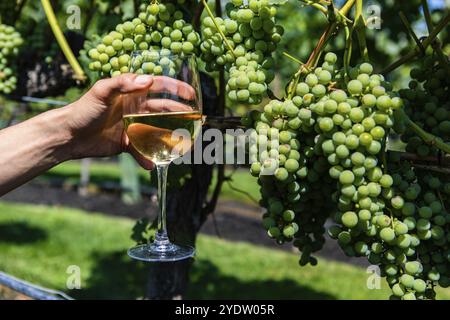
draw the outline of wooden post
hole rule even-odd
[[[78,188],[78,194],[83,197],[86,197],[88,194],[88,189],[90,181],[90,171],[91,159],[87,158],[81,160],[80,173],[80,184]]]
[[[141,201],[140,185],[139,178],[138,167],[135,161],[131,155],[127,154],[120,154],[119,158],[121,177],[122,201],[127,204],[135,204]]]

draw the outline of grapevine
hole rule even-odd
[[[352,68],[349,64],[351,51],[346,50],[343,69],[337,69],[337,55],[328,52],[321,67],[313,67],[334,26],[330,26],[307,64],[301,67],[288,88],[287,97],[283,100],[273,100],[264,106],[264,111],[254,111],[242,120],[244,124],[256,129],[250,147],[251,173],[258,178],[262,196],[261,205],[268,210],[263,217],[263,224],[269,236],[279,243],[290,241],[301,251],[300,265],[317,264],[317,259],[311,254],[320,250],[325,242],[325,223],[330,216],[335,224],[327,230],[329,236],[337,241],[347,256],[366,257],[370,263],[379,266],[381,275],[385,277],[392,290],[392,299],[435,299],[434,286],[448,287],[450,283],[448,265],[450,261],[448,231],[450,216],[445,209],[450,185],[447,177],[440,178],[402,160],[398,153],[386,150],[386,142],[390,132],[404,133],[402,139],[408,143],[406,150],[421,157],[439,152],[432,142],[445,143],[448,139],[448,62],[435,54],[425,59],[421,70],[412,70],[410,88],[396,93],[383,75],[375,74],[373,66],[366,62]],[[363,57],[368,60],[367,48],[362,48]],[[365,46],[364,35],[359,33],[360,43]],[[424,111],[413,110],[427,103]]]

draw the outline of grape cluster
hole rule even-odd
[[[251,165],[251,174],[258,177],[258,182],[262,196],[261,205],[269,210],[263,216],[263,225],[267,230],[269,237],[274,238],[279,244],[294,240],[294,246],[298,247],[302,252],[300,264],[305,265],[309,263],[315,266],[317,259],[310,254],[318,251],[322,248],[325,241],[324,235],[325,231],[324,225],[330,211],[334,210],[334,205],[330,196],[334,191],[332,181],[327,174],[328,167],[326,158],[322,156],[314,138],[314,134],[300,133],[299,129],[302,125],[309,129],[312,123],[312,113],[306,109],[300,109],[301,100],[297,99],[283,101],[273,100],[264,107],[264,112],[252,111],[250,117],[244,120],[246,125],[252,125],[256,129],[250,143],[249,149]]]
[[[204,18],[202,22],[202,29],[203,41],[200,47],[202,53],[201,57],[206,63],[206,71],[218,71],[223,67],[230,75],[226,88],[229,99],[234,102],[254,104],[259,104],[267,90],[267,85],[275,78],[272,69],[274,65],[272,54],[280,40],[284,31],[282,27],[275,24],[276,7],[270,5],[268,0],[249,0],[248,5],[244,5],[242,0],[234,0],[226,5],[227,18],[223,19],[219,17],[213,19],[209,17]],[[224,42],[223,36],[227,39]]]
[[[23,44],[23,40],[19,32],[18,32],[11,26],[0,24],[0,92],[5,94],[9,94],[16,89],[17,80],[14,69],[12,66],[11,58],[12,59],[17,56],[19,51],[19,47]]]
[[[404,199],[401,207],[392,210],[391,219],[397,241],[387,245],[391,245],[383,252],[372,251],[370,259],[383,263],[386,269],[387,280],[393,292],[392,299],[435,299],[434,286],[438,284],[442,287],[450,287],[450,238],[449,234],[450,224],[450,214],[446,211],[450,198],[450,179],[446,177],[439,177],[435,174],[413,167],[409,162],[401,161],[398,153],[391,152],[389,160],[389,168],[392,173],[394,192]]]
[[[373,74],[373,67],[367,62],[350,70],[346,78],[343,71],[335,71],[336,56],[331,53],[326,55],[324,64],[307,75],[297,85],[296,94],[305,103],[306,109],[311,111],[314,120],[313,129],[316,134],[316,141],[328,165],[328,174],[335,182],[336,190],[332,196],[337,208],[332,217],[337,224],[328,229],[328,234],[337,241],[348,256],[369,256],[372,243],[378,243],[382,246],[393,236],[384,214],[392,201],[396,206],[399,199],[392,199],[392,177],[385,173],[381,165],[381,158],[384,148],[386,134],[393,125],[393,110],[402,107],[401,100],[389,93],[390,86],[381,75]]]
[[[400,93],[405,101],[405,111],[410,118],[422,128],[447,142],[450,142],[450,66],[449,61],[443,61],[435,54],[423,58],[421,64],[418,68],[412,69],[410,74],[412,79],[409,84],[409,88],[401,90]],[[406,150],[409,152],[416,153],[420,156],[436,155],[438,151],[432,146],[426,144],[410,130],[406,130],[402,136],[402,140],[407,143]]]
[[[101,72],[102,76],[115,76],[129,72],[132,66],[134,73],[159,74],[169,75],[175,72],[168,56],[172,54],[180,55],[197,53],[200,42],[200,36],[194,29],[192,25],[183,20],[183,13],[177,9],[174,4],[151,3],[149,6],[143,5],[137,18],[117,25],[116,30],[107,34],[97,46],[89,50],[88,54],[92,61],[89,65],[90,70]],[[132,52],[138,50],[143,51],[142,56],[134,61],[134,65],[130,66]]]
[[[253,140],[257,143],[250,145],[251,173],[256,176],[261,187],[262,205],[267,208],[263,221],[269,235],[280,243],[292,240],[301,252],[300,265],[318,263],[310,254],[321,249],[324,242],[324,225],[328,217],[332,217],[335,224],[328,229],[329,236],[337,241],[348,256],[365,256],[371,263],[379,266],[381,275],[385,276],[393,292],[392,298],[411,299],[427,299],[434,298],[433,286],[437,283],[446,288],[449,284],[448,270],[449,248],[448,223],[450,219],[444,204],[450,191],[450,183],[443,182],[429,174],[423,176],[417,175],[408,163],[393,160],[388,162],[399,165],[386,167],[386,157],[394,157],[399,155],[385,152],[386,137],[395,124],[394,112],[403,108],[403,101],[392,92],[392,87],[381,75],[373,74],[373,68],[369,63],[364,63],[346,72],[336,69],[337,56],[328,52],[322,65],[303,76],[296,86],[295,95],[284,101],[273,100],[264,107],[264,112],[253,112],[243,122],[255,128]]]

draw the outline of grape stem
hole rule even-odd
[[[351,59],[352,53],[353,43],[352,38],[353,28],[351,28],[347,25],[345,25],[346,43],[344,55],[344,69],[346,73],[346,78],[350,77],[349,76]]]
[[[213,13],[209,7],[206,1],[207,0],[202,0],[202,2],[208,14],[208,15],[212,20],[216,28],[225,44],[235,59],[236,59],[233,48],[232,47],[228,41],[226,37],[220,28],[215,19],[215,17]]]
[[[388,165],[386,156],[387,142],[387,136],[389,135],[389,131],[383,139],[383,143],[382,146],[383,146],[381,154],[381,156],[383,164],[383,170],[385,174],[388,173]]]
[[[450,145],[448,145],[439,138],[427,132],[421,128],[414,122],[402,111],[404,116],[406,126],[416,133],[424,142],[432,146],[434,146],[443,152],[447,154],[450,154]]]
[[[356,0],[348,0],[345,4],[339,11],[343,16],[347,16],[347,15],[350,10],[354,5]]]
[[[305,4],[315,8],[319,10],[320,11],[326,15],[324,16],[328,16],[328,12],[327,8],[320,4],[309,0],[302,0]]]
[[[441,46],[439,39],[435,39],[435,41],[433,41],[432,46],[435,52],[438,56],[443,67],[449,70],[448,59],[443,52]],[[433,29],[433,24],[428,4],[426,0],[422,0],[422,4],[426,22],[429,33],[431,33]]]
[[[302,65],[306,64],[297,58],[293,56],[286,52],[283,52],[283,55],[287,57],[293,61],[301,65]]]
[[[425,54],[425,49],[422,43],[417,36],[412,27],[410,23],[405,15],[401,10],[399,14],[401,20],[408,32],[415,42],[416,44],[423,54]]]
[[[339,26],[340,22],[332,17],[329,16],[329,22],[327,27],[325,31],[322,35],[313,51],[310,56],[306,64],[302,65],[293,77],[287,87],[287,98],[291,100],[294,94],[295,94],[295,90],[301,76],[309,72],[310,69],[316,66],[326,45],[335,32]],[[337,11],[338,15],[346,19],[346,17],[349,12],[354,5],[356,0],[348,0],[341,9]],[[333,3],[331,2],[328,8],[334,12],[335,12]]]
[[[366,34],[366,22],[363,13],[363,0],[357,0],[356,2],[355,13],[355,20],[353,28],[357,31],[356,32],[359,44],[360,51],[362,59],[366,62],[370,62],[369,52],[367,47]]]
[[[433,29],[433,25],[431,16],[427,0],[421,0],[422,5],[424,13],[425,19],[429,33]]]
[[[385,75],[391,72],[399,67],[404,64],[414,59],[418,56],[422,54],[421,48],[415,47],[413,50],[393,63],[381,72],[381,73]],[[449,12],[432,31],[426,39],[421,43],[425,49],[432,44],[439,34],[450,22],[450,14]]]
[[[50,2],[50,0],[41,0],[42,5],[44,9],[48,21],[51,27],[55,37],[57,41],[67,60],[73,69],[75,74],[74,78],[80,81],[84,81],[87,79],[85,74],[68,43],[59,25],[55,15],[54,11]]]
[[[427,171],[432,171],[438,173],[450,175],[450,168],[445,168],[441,166],[434,165],[430,165],[416,164],[414,163],[412,164],[415,168]]]
[[[236,117],[214,116],[207,116],[205,122],[205,126],[209,128],[213,128],[221,130],[229,129],[234,128],[246,128],[242,125],[241,121],[242,117]]]
[[[433,164],[446,167],[450,169],[450,155],[446,155],[432,156],[421,157],[414,153],[404,152],[402,152],[400,156],[402,160],[406,160],[415,163],[417,163],[425,165],[433,165]]]

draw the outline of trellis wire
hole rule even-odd
[[[75,300],[63,292],[46,288],[41,287],[37,285],[30,283],[7,274],[0,271],[0,284],[29,297],[36,300]]]
[[[34,97],[24,96],[20,98],[21,101],[31,103],[41,103],[49,105],[58,106],[64,106],[68,104],[68,102],[55,100],[49,99],[36,98]]]

